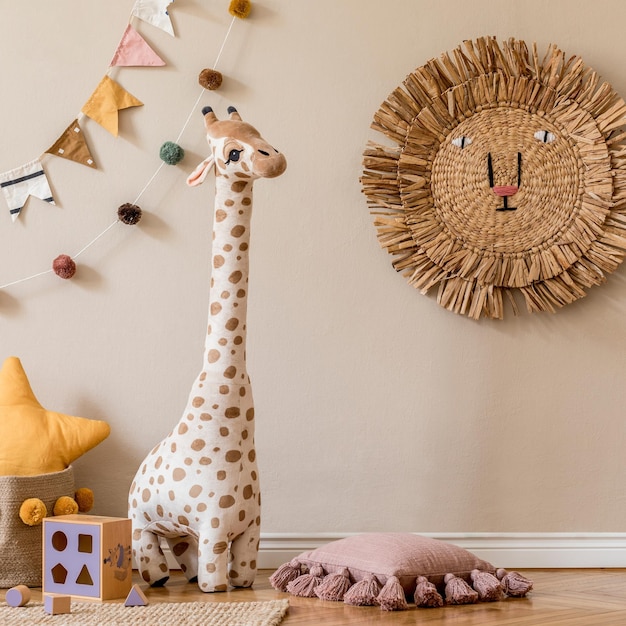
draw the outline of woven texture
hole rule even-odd
[[[104,604],[72,602],[70,614],[50,615],[44,612],[43,603],[29,603],[26,607],[14,608],[4,605],[0,606],[0,623],[4,626],[22,626],[26,624],[53,624],[57,626],[63,626],[67,624],[79,624],[83,626],[131,626],[135,624],[169,626],[198,625],[207,626],[278,626],[286,613],[289,605],[287,599],[267,602],[220,603],[204,602],[166,603],[153,603],[143,607],[126,607],[122,604]]]
[[[393,266],[424,294],[436,287],[438,302],[447,309],[477,319],[482,316],[503,318],[505,295],[517,313],[515,293],[520,293],[529,311],[552,311],[583,297],[589,287],[600,284],[622,262],[626,248],[626,156],[625,148],[626,103],[578,57],[568,58],[555,45],[549,48],[542,61],[534,45],[530,51],[523,41],[481,38],[442,55],[411,73],[377,110],[372,126],[398,145],[394,147],[371,142],[365,151],[362,185],[374,217],[380,243],[393,257]]]
[[[31,476],[0,476],[0,587],[6,588],[21,584],[29,586],[40,586],[42,581],[42,525],[30,527],[24,524],[19,517],[19,509],[24,500],[37,497],[43,501],[50,513],[53,509],[54,503],[61,496],[74,496],[74,474],[72,466],[60,472]]]

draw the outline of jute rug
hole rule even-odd
[[[262,602],[238,602],[232,603],[194,602],[172,603],[153,603],[143,607],[126,607],[122,604],[104,604],[77,602],[71,602],[71,614],[51,615],[45,613],[42,602],[33,602],[24,607],[14,608],[4,604],[0,606],[0,625],[5,626],[22,626],[26,624],[53,624],[57,626],[76,624],[83,626],[130,626],[134,625],[165,626],[278,626],[286,614],[289,604],[287,599]]]

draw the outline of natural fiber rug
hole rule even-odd
[[[152,603],[143,607],[126,607],[121,603],[107,604],[72,602],[70,614],[58,615],[50,615],[44,612],[43,602],[33,602],[24,607],[16,608],[5,605],[0,605],[0,625],[5,626],[22,626],[26,624],[53,624],[57,626],[76,624],[83,626],[127,626],[138,625],[181,626],[186,625],[201,626],[277,626],[283,619],[289,606],[288,599],[262,602],[244,602],[224,603],[206,602]]]

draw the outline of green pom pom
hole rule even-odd
[[[167,141],[161,146],[160,151],[160,158],[166,163],[170,165],[175,165],[181,161],[184,157],[184,151],[182,147],[177,144],[173,142]]]

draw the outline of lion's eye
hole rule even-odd
[[[554,142],[556,138],[553,133],[545,130],[541,130],[534,133],[534,138],[543,143],[550,143]]]
[[[463,136],[452,139],[451,143],[456,146],[462,149],[471,144],[473,140],[469,137],[465,136]]]

